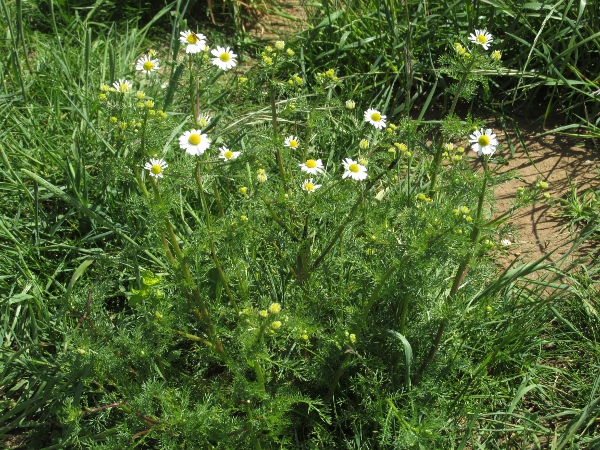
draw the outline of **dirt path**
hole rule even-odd
[[[582,140],[558,135],[539,136],[544,131],[537,125],[520,125],[519,129],[525,145],[521,143],[514,127],[498,133],[498,138],[505,147],[504,153],[510,156],[509,139],[514,146],[515,154],[503,171],[515,170],[521,179],[513,179],[497,186],[496,192],[498,214],[507,210],[514,198],[518,187],[534,184],[538,180],[546,181],[549,185],[548,192],[552,199],[565,198],[571,194],[571,183],[577,184],[578,192],[582,193],[589,188],[600,189],[600,178],[597,171],[600,166],[599,154],[583,147]],[[565,244],[576,235],[570,231],[565,220],[557,216],[559,209],[555,201],[550,201],[544,204],[537,204],[518,211],[509,222],[516,227],[516,233],[507,252],[514,257],[522,257],[526,260],[534,260],[556,249],[549,259],[555,261],[569,249]],[[499,125],[495,130],[502,130]]]

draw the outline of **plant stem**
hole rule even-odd
[[[248,417],[247,426],[247,431],[250,437],[253,446],[255,450],[262,450],[262,449],[254,431],[252,424],[253,417],[250,404],[250,400],[247,400],[246,405],[246,412]]]
[[[473,229],[470,238],[472,245],[472,250],[468,253],[460,264],[457,271],[449,294],[446,300],[447,305],[451,305],[468,270],[469,265],[478,248],[479,239],[481,230],[480,226],[483,207],[489,174],[487,157],[484,157],[483,163],[484,167],[484,177],[482,187],[479,196],[477,211]],[[447,319],[444,319],[440,324],[434,340],[426,358],[420,368],[415,381],[415,385],[419,383],[428,365],[432,362],[441,342],[442,336],[447,325]]]
[[[213,347],[224,357],[224,351],[222,346],[216,337],[214,327],[209,313],[205,303],[198,290],[180,247],[172,225],[166,213],[164,219],[170,241],[180,266],[181,272],[186,283],[190,287],[191,291],[190,303],[199,309],[199,318],[207,333],[210,341],[216,340],[217,344]],[[153,178],[151,179],[156,201],[162,205],[162,201],[156,180]],[[166,238],[164,238],[163,243],[166,247],[169,255],[170,251]],[[170,260],[174,261],[171,254]]]
[[[265,382],[264,373],[260,364],[258,361],[254,361],[253,366],[257,379],[263,393],[267,392],[266,391],[265,386]]]
[[[277,157],[277,161],[278,167],[284,184],[285,186],[286,179],[282,156],[281,149],[279,148],[278,131],[278,125],[276,105],[274,87],[273,89],[274,79],[274,75],[272,72],[272,77],[271,81],[269,85],[270,97],[272,115],[273,137],[273,141],[276,142],[277,148],[276,153]]]
[[[434,197],[436,186],[444,144],[443,135],[438,143],[438,147],[432,165],[433,172],[429,191],[430,197]],[[453,115],[461,92],[464,88],[466,81],[475,61],[472,57],[470,62],[463,73],[458,85],[451,107],[446,117],[449,117]]]
[[[371,295],[358,321],[354,325],[352,330],[354,334],[358,335],[365,324],[367,316],[375,303],[379,298],[382,288],[386,282],[400,266],[402,261],[408,257],[406,255],[402,260],[391,265],[384,275],[380,279],[378,284]],[[345,357],[334,375],[333,380],[325,397],[325,402],[329,402],[333,397],[335,390],[340,379],[351,356],[352,352],[346,352]]]

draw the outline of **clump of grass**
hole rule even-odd
[[[600,49],[598,45],[598,10],[588,3],[560,2],[555,4],[508,2],[502,4],[478,1],[468,4],[442,1],[434,4],[385,2],[362,0],[348,4],[331,0],[311,10],[313,14],[309,16],[314,26],[303,34],[302,38],[312,63],[319,68],[332,64],[347,71],[348,75],[361,73],[361,80],[356,82],[355,89],[377,98],[383,95],[383,89],[392,89],[396,112],[408,112],[415,101],[422,103],[429,93],[443,105],[447,100],[438,88],[446,82],[440,75],[439,60],[457,40],[457,36],[466,37],[471,30],[485,28],[495,36],[495,49],[499,51],[505,66],[495,72],[493,95],[479,86],[473,108],[498,113],[506,110],[509,117],[517,114],[542,120],[545,125],[550,117],[552,124],[562,120],[571,127],[575,121],[585,127],[598,113],[598,104],[595,93],[598,89],[597,64]],[[482,74],[490,74],[484,68]]]

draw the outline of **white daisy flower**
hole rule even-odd
[[[317,185],[313,183],[313,179],[312,178],[308,180],[305,180],[303,184],[302,185],[302,189],[304,190],[309,194],[313,193],[316,189],[320,188],[323,185]]]
[[[204,134],[202,134],[200,130],[191,130],[183,133],[179,138],[180,148],[184,149],[188,154],[197,156],[201,155],[209,148],[210,144],[210,139]]]
[[[226,161],[234,160],[235,159],[242,153],[240,152],[234,152],[230,150],[225,146],[222,146],[220,149],[221,154],[220,152],[219,158],[221,158]]]
[[[484,50],[488,50],[490,44],[493,40],[492,34],[488,33],[486,29],[480,30],[475,29],[475,32],[470,34],[469,40],[474,43],[482,46]]]
[[[350,158],[344,158],[343,164],[345,171],[343,178],[349,177],[355,180],[363,180],[367,178],[367,171],[366,167],[353,160]]]
[[[315,174],[322,173],[323,171],[323,164],[321,160],[321,159],[316,160],[312,159],[308,159],[304,164],[299,164],[301,170],[307,173],[317,175]]]
[[[232,52],[229,47],[218,47],[211,51],[212,55],[216,57],[212,61],[213,65],[215,65],[221,69],[225,71],[235,67],[236,63],[235,58],[238,56]]]
[[[472,149],[477,152],[479,156],[485,155],[488,156],[492,156],[496,149],[498,142],[494,133],[493,135],[492,129],[487,129],[484,133],[484,129],[479,129],[481,130],[476,130],[473,134],[469,136],[469,141],[472,145]]]
[[[150,159],[150,161],[145,164],[144,168],[149,171],[149,175],[157,179],[163,178],[163,171],[169,166],[163,159]]]
[[[205,50],[206,46],[206,36],[200,33],[195,33],[190,30],[184,32],[180,32],[180,42],[186,45],[186,53],[198,53]]]
[[[257,173],[256,178],[258,183],[262,183],[261,184],[266,182],[268,178],[265,170],[261,168],[257,170]]]
[[[299,141],[298,137],[292,135],[290,136],[289,136],[285,139],[284,144],[285,146],[290,148],[295,149],[299,147]]]
[[[119,80],[113,83],[113,86],[118,93],[120,93],[125,94],[130,92],[132,88],[132,83],[126,80],[122,79]]]
[[[148,74],[159,69],[159,62],[157,59],[153,59],[148,55],[144,55],[138,60],[135,68],[139,71],[143,71],[144,73]]]
[[[371,123],[375,128],[380,129],[387,127],[385,121],[387,116],[381,114],[380,112],[374,109],[368,109],[364,114],[365,121]]]
[[[211,116],[207,113],[203,114],[199,114],[196,119],[196,124],[201,128],[205,128],[210,124],[211,120]]]

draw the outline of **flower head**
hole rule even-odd
[[[157,59],[153,59],[148,55],[144,55],[138,60],[135,68],[139,71],[143,71],[144,73],[148,74],[159,69],[159,63]]]
[[[281,310],[281,306],[280,303],[272,303],[268,308],[268,312],[271,314],[275,315],[279,314]]]
[[[222,146],[220,149],[221,154],[220,152],[219,158],[224,159],[222,160],[228,161],[236,159],[241,153],[242,152],[234,152],[228,149],[227,148],[226,146]]]
[[[285,47],[285,42],[280,40],[278,41],[276,41],[274,45],[276,49],[280,51],[284,49]]]
[[[323,164],[321,160],[321,159],[316,160],[312,159],[308,159],[305,163],[299,165],[302,171],[311,174],[315,174],[322,173],[323,171]]]
[[[473,150],[477,152],[479,156],[485,155],[488,156],[492,156],[496,149],[498,142],[494,133],[493,135],[492,129],[488,129],[484,131],[484,129],[479,129],[481,130],[476,130],[473,134],[469,136],[469,141],[472,145]]]
[[[186,53],[198,53],[205,50],[206,46],[206,36],[200,33],[195,33],[190,30],[184,32],[180,32],[180,42],[186,45]]]
[[[457,54],[463,56],[467,53],[467,51],[463,45],[457,42],[457,43],[454,44],[454,47]]]
[[[355,102],[352,100],[347,100],[345,103],[345,105],[346,109],[351,110],[353,110],[355,107]]]
[[[368,109],[364,114],[365,121],[373,125],[376,129],[381,129],[386,127],[385,119],[386,121],[386,116],[381,114],[380,112],[374,109]]]
[[[364,139],[362,139],[359,143],[359,147],[364,150],[367,150],[369,148],[369,144],[368,140]]]
[[[290,148],[295,149],[299,147],[299,141],[298,137],[292,135],[290,136],[289,136],[285,139],[284,144],[285,146]]]
[[[475,32],[470,34],[469,40],[474,43],[482,46],[484,50],[488,50],[490,44],[493,40],[492,34],[488,33],[486,29],[480,30],[475,29]]]
[[[256,178],[258,183],[265,183],[267,180],[268,179],[266,171],[263,169],[261,168],[257,170],[257,173]]]
[[[218,67],[223,70],[228,70],[233,68],[236,64],[235,58],[238,56],[232,52],[229,47],[217,47],[217,49],[213,49],[211,52],[214,57],[212,63]]]
[[[320,188],[323,185],[317,185],[313,183],[313,179],[312,178],[308,180],[305,180],[303,184],[302,185],[302,189],[304,190],[309,194],[313,193],[316,189]]]
[[[500,61],[502,56],[501,52],[498,50],[494,50],[490,55],[491,60]]]
[[[353,160],[350,158],[344,158],[343,164],[345,171],[343,178],[349,177],[353,179],[358,181],[363,180],[367,178],[367,171],[366,167]]]
[[[119,80],[113,83],[113,86],[118,93],[120,93],[125,94],[130,92],[132,88],[132,83],[126,80],[122,79]]]
[[[205,128],[210,124],[211,120],[211,116],[207,113],[203,114],[199,114],[197,118],[196,119],[196,124],[201,128]]]
[[[163,159],[150,159],[150,161],[145,164],[144,168],[149,171],[149,175],[157,179],[163,178],[163,171],[169,166]]]
[[[180,148],[184,149],[188,154],[198,156],[203,154],[207,150],[210,145],[210,139],[204,134],[202,134],[200,130],[191,130],[183,133],[179,138]]]

